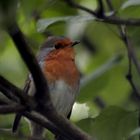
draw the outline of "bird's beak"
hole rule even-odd
[[[75,41],[72,43],[72,47],[80,43],[80,41]]]

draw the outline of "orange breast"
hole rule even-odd
[[[56,80],[63,80],[71,86],[77,86],[78,83],[80,78],[79,71],[78,71],[74,61],[73,54],[71,54],[75,52],[71,52],[70,54],[70,50],[64,50],[64,49],[60,52],[61,51],[57,52],[52,52],[55,54],[50,54],[50,56],[48,56],[45,62],[45,65],[44,72],[47,77],[48,82],[54,82]],[[67,52],[68,54],[68,55],[66,54]]]

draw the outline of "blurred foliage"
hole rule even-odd
[[[76,54],[76,62],[82,76],[80,92],[73,110],[71,120],[81,128],[90,134],[95,136],[99,140],[126,140],[131,136],[133,140],[138,140],[138,135],[140,132],[138,126],[138,112],[137,110],[139,107],[133,97],[133,93],[130,85],[125,77],[128,71],[128,61],[126,48],[123,42],[119,37],[119,33],[118,28],[114,25],[108,25],[110,24],[96,22],[93,17],[85,12],[69,7],[64,1],[54,0],[19,0],[9,1],[0,0],[0,25],[1,23],[0,31],[0,74],[4,76],[9,80],[19,87],[23,88],[28,71],[25,65],[8,35],[4,32],[3,27],[16,19],[27,38],[28,42],[35,54],[38,50],[41,43],[50,35],[62,35],[67,36],[75,40],[81,40],[81,44],[75,48]],[[140,17],[140,0],[113,0],[112,2],[118,16],[125,18],[136,18]],[[29,134],[28,124],[23,120],[20,126],[19,132],[15,135],[12,134],[8,131],[0,129],[0,140],[9,140],[26,139]],[[139,60],[140,57],[140,49],[139,45],[140,27],[128,27],[128,33],[132,43],[135,48]],[[5,116],[0,116],[0,128],[11,129],[14,116],[12,115]],[[97,0],[77,0],[78,3],[95,10],[97,6]],[[133,67],[134,82],[139,88],[140,78],[134,66]],[[107,11],[108,11],[107,4],[104,2]],[[53,136],[49,133],[50,140]],[[97,96],[100,100],[96,102]],[[86,38],[86,42],[82,39]],[[103,107],[100,106],[102,102]]]
[[[78,122],[77,121],[78,126],[87,132],[94,136],[97,136],[98,139],[103,140],[122,140],[127,139],[132,131],[133,130],[138,126],[138,112],[132,112],[124,110],[118,107],[112,106],[111,106],[101,112],[101,114],[95,119],[91,118],[87,118],[82,120]],[[138,136],[137,139],[138,140]],[[136,138],[134,139],[136,140]]]

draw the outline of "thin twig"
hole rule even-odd
[[[69,4],[72,8],[75,8],[80,9],[89,13],[95,16],[96,18],[97,14],[96,12],[85,7],[76,3],[72,0],[64,0],[65,2]]]
[[[126,28],[121,27],[120,29],[122,37],[123,40],[126,45],[127,50],[128,54],[129,64],[128,73],[126,77],[128,80],[134,92],[133,93],[139,102],[140,102],[140,96],[139,92],[134,83],[132,75],[132,59],[134,63],[137,68],[137,64],[136,66],[135,61],[136,61],[138,64],[137,60],[138,61],[136,58],[136,54],[135,56],[134,53],[132,52],[134,52],[129,40],[126,33]],[[139,112],[139,117],[138,122],[139,120],[139,127],[140,125],[140,114]],[[140,72],[138,70],[140,69],[137,69],[138,73]],[[140,136],[139,134],[139,138],[140,140]],[[135,60],[134,62],[134,58]]]
[[[97,18],[95,20],[100,22],[104,22],[110,24],[119,25],[123,25],[136,26],[140,26],[140,19],[135,19],[131,18],[125,19],[119,17],[113,16],[105,16],[105,13],[104,16],[102,16],[98,17],[98,12],[96,11],[94,11],[90,9],[78,4],[79,3],[76,3],[72,0],[64,0],[65,2],[73,8],[76,8],[84,11],[94,16],[95,17]]]
[[[1,93],[5,95],[7,98],[16,102],[18,102],[18,98],[11,92],[11,88],[6,86],[6,85],[3,81],[3,77],[0,76],[0,89]]]
[[[98,0],[98,8],[96,12],[96,17],[101,18],[105,17],[104,16],[104,8],[102,0]]]
[[[23,93],[22,90],[21,90],[17,87],[7,80],[2,76],[0,74],[0,91],[8,98],[16,102],[19,102],[19,100],[23,103],[25,103],[27,98],[26,96],[27,95]]]
[[[128,63],[129,61],[128,66],[128,75],[127,73],[126,77],[128,80],[133,90],[135,95],[139,100],[140,102],[140,95],[137,89],[135,84],[134,83],[132,75],[132,62],[134,63],[139,74],[140,74],[140,64],[139,66],[138,61],[135,53],[128,38],[126,31],[126,26],[123,26],[117,25],[117,27],[119,31],[120,35],[119,37],[121,38],[125,45],[127,50],[128,58]],[[113,11],[114,11],[114,9],[111,1],[110,0],[106,0],[107,3],[110,10]]]
[[[140,70],[139,66],[138,61],[135,54],[134,55],[134,51],[131,45],[126,32],[126,27],[119,27],[120,33],[121,36],[123,41],[125,44],[127,50],[129,63],[128,70],[128,75],[127,73],[126,77],[128,80],[133,90],[135,95],[139,100],[140,102],[140,96],[139,92],[136,87],[133,80],[132,73],[132,60],[135,65],[139,74]]]
[[[125,19],[118,17],[111,16],[109,17],[105,17],[101,19],[96,19],[96,21],[104,22],[109,24],[120,25],[134,26],[140,26],[140,19],[134,19],[128,18],[130,19]]]

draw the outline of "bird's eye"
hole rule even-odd
[[[59,43],[56,43],[58,44],[55,44],[55,49],[63,48],[61,47],[63,46]]]

